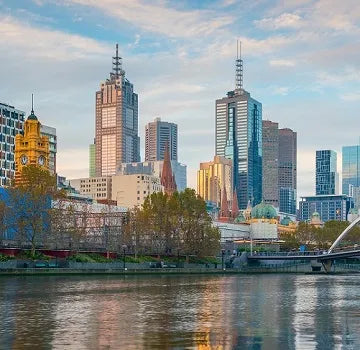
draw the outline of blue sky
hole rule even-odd
[[[338,151],[338,168],[341,169],[341,146],[356,144],[359,138],[360,68],[360,0],[337,1],[333,0],[220,0],[216,1],[66,0],[0,0],[0,78],[0,100],[29,112],[31,92],[35,93],[37,114],[42,122],[57,128],[59,141],[58,172],[70,178],[88,175],[88,145],[94,137],[94,114],[95,92],[110,71],[115,42],[119,43],[124,69],[139,96],[139,126],[143,153],[143,137],[145,124],[157,116],[179,124],[180,161],[188,165],[188,185],[196,187],[196,172],[199,162],[211,160],[214,152],[214,100],[234,88],[234,64],[237,37],[242,41],[244,65],[244,86],[252,96],[263,103],[263,118],[279,122],[281,127],[288,127],[298,132],[298,196],[312,194],[314,190],[315,149],[333,149]]]

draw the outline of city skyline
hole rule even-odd
[[[112,66],[108,59],[113,53],[114,44],[119,40],[121,56],[125,59],[127,74],[137,88],[140,109],[139,120],[142,161],[144,157],[144,125],[158,115],[166,115],[166,119],[179,124],[179,159],[189,166],[189,186],[196,187],[196,171],[200,162],[212,158],[214,153],[214,100],[234,87],[234,64],[237,36],[243,41],[244,84],[254,97],[263,103],[263,120],[271,119],[298,132],[298,197],[314,193],[315,150],[327,148],[336,150],[340,156],[341,146],[356,144],[358,133],[352,125],[356,120],[355,106],[358,95],[356,46],[350,45],[358,27],[353,15],[360,6],[355,1],[337,8],[335,1],[325,8],[322,1],[310,1],[304,6],[273,6],[260,11],[259,4],[252,4],[249,9],[244,8],[244,23],[239,23],[231,14],[242,2],[214,2],[214,10],[191,8],[185,2],[182,7],[169,3],[145,5],[137,1],[126,3],[130,6],[141,6],[147,14],[156,12],[169,14],[167,19],[157,18],[151,22],[145,19],[141,22],[132,17],[124,19],[124,14],[114,10],[114,16],[103,13],[99,5],[85,6],[83,1],[56,2],[56,15],[53,9],[55,2],[47,0],[27,1],[12,1],[11,6],[0,0],[1,13],[2,51],[6,53],[3,65],[9,68],[1,72],[6,80],[17,85],[17,95],[12,94],[8,84],[0,89],[3,101],[29,113],[29,97],[31,92],[35,92],[37,112],[44,123],[57,128],[59,141],[58,166],[59,173],[69,177],[88,176],[88,146],[94,134],[94,92]],[[293,39],[297,38],[299,43],[309,37],[314,34],[305,49],[294,48]],[[336,33],[344,38],[342,45],[333,39],[322,41],[327,33]],[[183,20],[168,32],[171,16],[182,16]],[[25,63],[14,60],[20,51],[24,54]],[[104,28],[107,20],[113,24],[113,30]],[[205,30],[200,25],[209,20],[210,25]],[[343,18],[331,16],[331,10]],[[81,136],[76,129],[84,126]],[[39,39],[27,41],[28,35]],[[229,26],[236,22],[236,31]],[[218,40],[226,33],[226,40]],[[99,13],[99,18],[95,20],[94,13]],[[245,31],[246,23],[250,23],[249,29]],[[339,68],[338,63],[341,58],[343,65]],[[297,33],[296,29],[301,29],[302,34]]]

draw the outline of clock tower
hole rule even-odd
[[[40,131],[40,127],[41,125],[34,113],[33,106],[30,114],[24,124],[24,135],[18,134],[15,138],[15,179],[16,183],[21,183],[21,176],[23,166],[33,165],[41,167],[44,169],[49,170],[49,140],[47,136],[41,136]]]

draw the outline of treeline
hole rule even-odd
[[[337,238],[349,224],[349,222],[339,221],[327,221],[323,227],[316,227],[305,222],[300,222],[294,234],[283,233],[279,237],[286,242],[282,246],[284,250],[293,249],[298,249],[301,245],[305,245],[310,249],[328,249]],[[340,246],[349,246],[360,243],[360,227],[355,226],[342,241]]]
[[[154,193],[147,197],[142,207],[136,207],[128,213],[125,226],[123,231],[124,235],[124,243],[133,251],[135,255],[142,254],[177,255],[175,254],[202,256],[209,256],[217,254],[220,249],[220,233],[219,229],[212,226],[212,221],[206,210],[206,205],[203,199],[197,196],[194,190],[190,189],[180,192],[176,192],[170,196],[161,192]]]
[[[125,250],[127,254],[132,253],[136,254],[182,255],[209,256],[217,254],[220,248],[220,234],[217,228],[212,227],[210,216],[206,213],[206,203],[196,195],[194,190],[188,189],[180,193],[176,192],[171,196],[161,193],[154,193],[146,199],[144,205],[133,209],[126,213],[119,211],[117,207],[104,205],[101,211],[94,212],[91,204],[72,200],[67,197],[65,191],[57,189],[55,177],[38,167],[32,165],[23,168],[21,183],[15,184],[1,193],[0,204],[0,228],[2,241],[11,241],[20,247],[29,246],[34,256],[36,248],[63,249],[77,250],[82,249],[99,249],[121,253]]]

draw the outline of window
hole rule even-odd
[[[133,131],[134,127],[134,111],[132,109],[128,108],[126,108],[125,113],[125,124],[126,128],[132,129]]]
[[[116,127],[116,107],[108,107],[102,109],[102,128]]]

